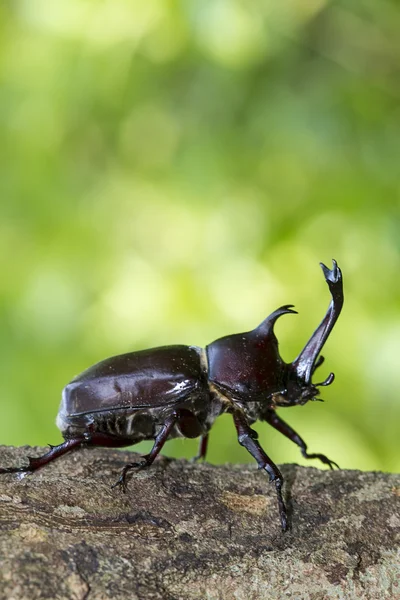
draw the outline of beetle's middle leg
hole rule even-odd
[[[154,461],[162,449],[170,434],[173,428],[177,426],[183,436],[188,438],[197,437],[203,433],[203,427],[192,412],[186,409],[177,409],[166,419],[155,439],[154,444],[149,454],[143,456],[140,461],[127,464],[122,470],[120,477],[112,487],[121,486],[125,492],[127,488],[126,483],[127,472],[135,468],[139,470],[149,467]]]
[[[338,469],[339,467],[336,462],[332,461],[322,454],[316,453],[309,454],[307,451],[307,446],[303,439],[284,421],[276,414],[274,410],[269,410],[265,417],[266,421],[282,434],[299,446],[303,457],[310,459],[318,458],[323,463],[328,465],[332,470],[335,465]]]
[[[283,499],[281,490],[283,482],[283,477],[277,466],[273,462],[264,451],[257,440],[258,434],[249,426],[243,413],[238,410],[234,410],[233,417],[237,432],[239,443],[247,449],[250,454],[254,457],[257,462],[260,469],[266,470],[269,475],[270,481],[275,483],[275,485],[278,501],[282,530],[286,531],[288,526],[287,521],[287,511]]]
[[[209,437],[209,433],[201,435],[199,445],[198,451],[197,455],[192,458],[190,461],[195,462],[199,460],[204,460],[206,456],[207,452],[208,443]]]

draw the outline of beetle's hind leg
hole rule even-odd
[[[303,457],[309,459],[319,459],[324,464],[328,465],[332,470],[334,466],[339,468],[337,463],[329,459],[324,454],[315,453],[309,454],[307,451],[307,446],[303,439],[284,421],[276,414],[274,410],[269,410],[265,417],[266,421],[282,434],[299,446]]]
[[[57,446],[50,445],[50,450],[44,455],[37,457],[28,457],[29,464],[24,467],[16,467],[0,468],[0,474],[7,473],[14,473],[29,474],[44,466],[60,456],[64,455],[85,442],[85,438],[82,436],[75,438],[69,439]]]

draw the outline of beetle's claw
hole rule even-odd
[[[130,463],[125,466],[122,471],[120,476],[116,482],[111,486],[111,489],[121,486],[123,492],[126,493],[127,491],[127,487],[126,478],[129,471],[135,468],[140,470],[148,466],[148,461],[144,457],[140,462]]]
[[[335,462],[328,459],[327,460],[326,464],[328,464],[331,470],[334,470],[334,466],[335,467],[340,470],[340,466]]]
[[[0,468],[0,474],[7,474],[5,473],[11,474],[16,473],[14,474],[19,474],[22,476],[28,475],[32,474],[35,469],[34,468],[33,461],[32,457],[28,457],[29,463],[27,466],[16,467],[12,467]]]
[[[335,467],[338,469],[340,469],[339,465],[335,462],[327,458],[326,456],[322,455],[317,457],[325,464],[328,465],[331,470],[334,470],[334,466]]]
[[[309,454],[306,452],[307,453],[303,453],[303,456],[308,459],[314,459],[314,458],[318,459],[324,464],[328,465],[331,470],[333,470],[334,466],[339,469],[340,469],[339,465],[335,462],[329,459],[329,458],[322,454]]]
[[[202,460],[205,460],[205,457],[200,454],[197,454],[189,459],[189,462],[194,464]]]
[[[123,493],[127,493],[128,488],[127,487],[127,483],[126,478],[128,470],[125,466],[119,478],[118,479],[111,487],[111,489],[116,489],[114,488],[120,487],[123,492]]]
[[[117,481],[113,484],[111,485],[111,489],[116,489],[114,488],[120,487],[125,494],[127,491],[127,487],[124,475],[122,474],[121,474]]]
[[[10,474],[17,473],[29,475],[33,472],[28,466],[26,467],[18,467],[0,468],[0,474]]]

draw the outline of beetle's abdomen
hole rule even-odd
[[[112,357],[94,365],[75,378],[64,388],[57,423],[61,430],[65,431],[69,423],[88,422],[89,418],[98,422],[104,418],[100,415],[114,411],[122,416],[116,423],[116,434],[120,435],[118,430],[134,428],[133,422],[138,411],[147,412],[178,404],[185,399],[202,395],[207,388],[206,366],[202,360],[202,352],[200,348],[177,345],[150,349]],[[123,419],[127,419],[126,426]]]
[[[79,419],[88,419],[87,422],[90,426],[90,431],[94,433],[99,433],[122,439],[128,439],[130,444],[134,444],[144,440],[153,439],[159,426],[159,414],[156,409],[144,410],[129,410],[116,410],[93,413],[89,418],[87,414],[76,419],[72,418],[65,433],[69,436],[69,432],[75,433],[74,423],[78,424],[79,429]]]

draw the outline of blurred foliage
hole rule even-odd
[[[242,0],[13,0],[0,3],[0,98],[1,158],[0,195],[1,443],[41,445],[60,441],[54,422],[62,386],[76,374],[103,357],[171,342],[204,345],[221,335],[251,329],[280,304],[295,303],[300,315],[281,319],[276,328],[284,359],[294,358],[324,314],[330,298],[317,262],[337,259],[344,273],[346,299],[343,313],[323,352],[327,359],[319,377],[335,370],[336,382],[324,392],[325,404],[311,404],[280,413],[305,437],[311,451],[324,452],[345,468],[399,470],[400,242],[399,159],[400,151],[399,6],[395,1],[260,0],[249,3]],[[252,461],[236,441],[230,416],[220,418],[210,438],[209,461]],[[297,448],[265,424],[257,424],[262,444],[273,460],[303,462]],[[167,455],[191,456],[197,442],[177,440],[166,445]]]

